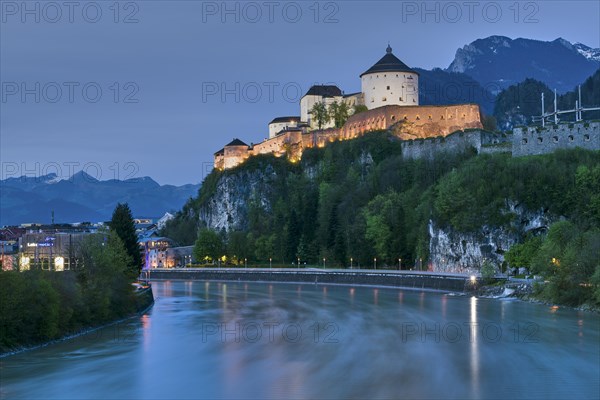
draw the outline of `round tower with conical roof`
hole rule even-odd
[[[392,52],[392,49],[388,43],[385,55],[369,69],[360,75],[362,92],[364,96],[364,103],[368,109],[372,109],[388,105],[415,106],[419,105],[418,86],[419,74],[413,70],[395,56]]]

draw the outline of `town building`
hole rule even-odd
[[[38,230],[39,231],[30,231],[19,238],[19,270],[41,269],[42,270],[63,271],[77,268],[83,264],[79,256],[80,246],[83,240],[90,232],[75,231],[69,232],[46,232]]]

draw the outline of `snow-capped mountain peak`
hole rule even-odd
[[[594,61],[600,62],[600,48],[592,48],[583,44],[578,42],[573,45],[577,52],[584,56],[586,59]]]

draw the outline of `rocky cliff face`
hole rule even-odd
[[[430,243],[429,244],[431,268],[435,271],[440,272],[467,273],[478,273],[483,262],[487,259],[498,267],[504,260],[503,254],[514,244],[518,242],[526,233],[545,231],[553,221],[543,210],[531,211],[525,209],[521,206],[513,203],[509,203],[506,211],[515,215],[512,225],[508,227],[489,227],[485,226],[476,234],[458,232],[452,229],[438,227],[434,221],[430,221],[429,226]]]
[[[246,170],[242,169],[225,175],[219,179],[214,194],[199,210],[199,218],[201,223],[214,230],[234,231],[248,229],[248,212],[250,204],[256,204],[268,212],[272,208],[268,199],[271,198],[270,193],[275,189],[272,184],[276,177],[276,173],[270,165],[263,169]]]

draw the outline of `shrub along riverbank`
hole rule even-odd
[[[0,354],[18,349],[33,346],[74,334],[93,327],[100,326],[130,316],[147,308],[152,302],[151,297],[137,295],[133,284],[135,274],[130,267],[130,258],[116,232],[89,235],[77,251],[83,266],[75,270],[61,272],[36,270],[26,271],[0,271]]]

